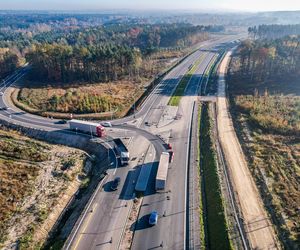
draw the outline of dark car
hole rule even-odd
[[[115,191],[116,190],[118,189],[118,185],[119,186],[121,181],[120,177],[116,177],[113,181],[111,185],[111,190]]]
[[[158,213],[156,211],[152,211],[149,217],[149,224],[152,226],[156,225],[158,221]]]
[[[173,151],[169,151],[169,163],[172,163],[174,158],[174,152]]]
[[[55,123],[59,124],[66,124],[67,122],[67,120],[59,120],[59,121]]]

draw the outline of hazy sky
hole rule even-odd
[[[47,10],[92,10],[115,9],[175,9],[194,10],[217,9],[260,11],[271,10],[300,10],[300,0],[0,0],[0,9],[14,9]]]

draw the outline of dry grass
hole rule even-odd
[[[79,188],[80,184],[76,177],[81,173],[85,157],[81,151],[61,146],[55,146],[30,139],[16,132],[0,129],[0,191],[0,248],[8,248],[17,242],[19,249],[39,249],[44,241],[48,237],[48,232],[51,228],[70,197]]]
[[[261,188],[266,190],[265,199],[269,201],[268,206],[274,214],[277,221],[281,226],[281,232],[288,241],[296,245],[300,243],[300,192],[299,188],[300,174],[300,141],[298,141],[293,137],[260,134],[256,132],[253,136],[253,142],[249,146],[249,152],[252,157],[251,163],[252,171],[257,177],[258,181],[262,184]]]
[[[65,87],[22,88],[17,99],[23,103],[36,110],[44,112],[47,111],[66,113],[97,113],[113,111],[117,110],[121,111],[127,108],[134,99],[142,90],[136,85],[129,82],[117,83],[104,83],[80,86],[82,85],[77,85]]]
[[[240,95],[235,98],[235,102],[238,108],[248,113],[251,121],[256,123],[260,127],[267,131],[272,132],[283,134],[289,134],[296,135],[300,136],[300,96],[291,96],[275,95],[271,96],[266,94],[262,96],[249,96],[251,95],[244,96]]]

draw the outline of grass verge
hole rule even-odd
[[[212,136],[213,126],[213,122],[209,114],[209,108],[208,104],[203,104],[200,129],[200,161],[202,173],[201,179],[203,182],[204,192],[203,203],[205,214],[206,215],[204,221],[207,235],[206,236],[207,241],[205,246],[209,249],[232,249],[228,234],[228,229],[224,210],[217,165],[217,159]]]
[[[203,249],[206,244],[205,232],[204,217],[203,199],[204,189],[203,182],[201,178],[201,170],[200,165],[198,169],[199,173],[199,197],[199,215],[200,233],[199,231],[200,241]],[[198,114],[198,124],[197,143],[198,147],[197,148],[197,162],[201,163],[200,162],[200,139],[201,119],[201,105],[199,105]]]

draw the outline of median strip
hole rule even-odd
[[[182,96],[183,96],[187,85],[191,79],[197,68],[203,60],[204,56],[204,54],[201,55],[201,56],[189,70],[182,78],[178,84],[173,94],[168,103],[168,105],[173,106],[178,106],[180,102]]]

